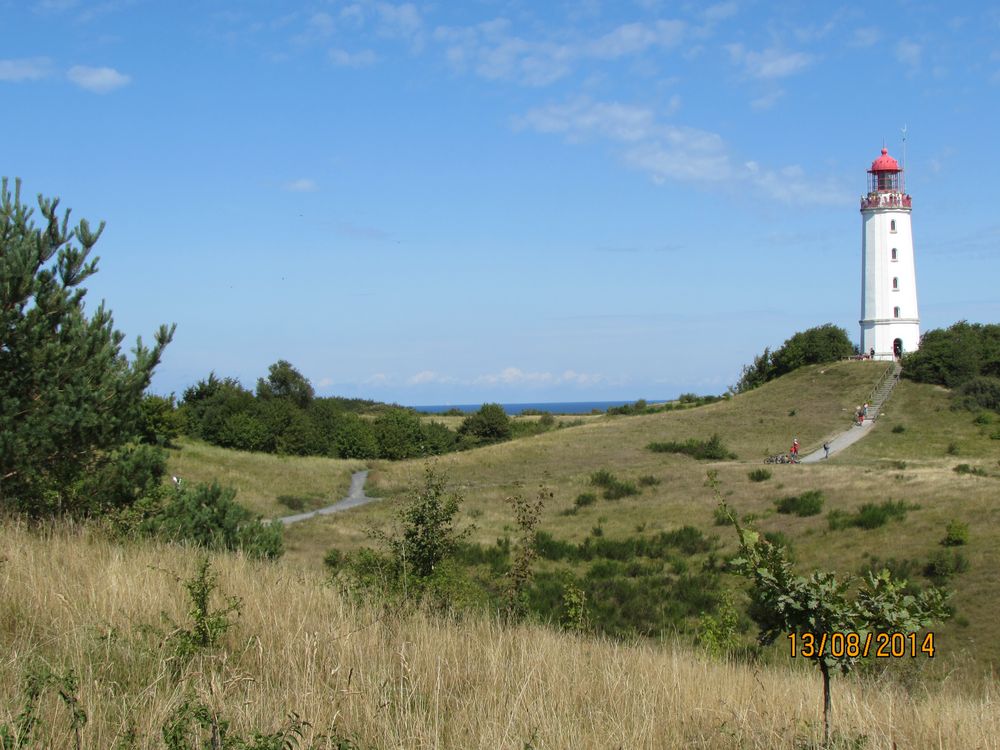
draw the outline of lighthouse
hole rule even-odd
[[[875,359],[891,360],[918,348],[920,335],[911,218],[911,197],[905,191],[902,169],[896,159],[890,156],[886,148],[882,148],[880,156],[874,160],[868,172],[868,193],[861,198],[862,232],[862,297],[860,326],[862,354],[870,354],[873,350]]]

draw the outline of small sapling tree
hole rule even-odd
[[[739,537],[739,554],[731,563],[733,569],[751,581],[751,615],[759,627],[758,642],[769,646],[780,637],[788,635],[797,656],[811,659],[821,671],[823,683],[823,743],[829,746],[831,705],[830,676],[835,669],[846,675],[867,654],[875,655],[878,641],[867,636],[888,633],[913,633],[947,617],[946,595],[938,589],[930,588],[915,596],[907,592],[906,581],[894,580],[889,572],[869,573],[857,583],[849,576],[838,578],[834,572],[815,571],[808,577],[796,575],[783,547],[770,542],[757,532],[743,527],[727,507],[714,478],[709,477],[721,509],[727,514]],[[833,634],[841,634],[839,646]]]
[[[542,484],[535,500],[526,499],[523,495],[516,494],[506,499],[511,506],[519,533],[518,545],[508,575],[506,594],[506,603],[508,618],[519,619],[523,617],[527,609],[526,599],[528,587],[532,579],[532,563],[537,555],[536,532],[545,501],[553,497],[553,493]]]

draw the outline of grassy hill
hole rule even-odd
[[[191,600],[185,589],[200,553],[179,547],[110,543],[97,529],[0,527],[0,664],[0,726],[12,726],[24,702],[23,678],[44,669],[79,680],[70,693],[89,718],[79,731],[83,747],[162,747],[162,731],[184,716],[229,723],[232,736],[275,731],[292,711],[311,723],[305,738],[324,732],[332,740],[322,747],[404,748],[811,747],[818,735],[819,677],[776,646],[765,669],[715,662],[692,650],[688,636],[635,642],[569,636],[540,625],[503,627],[483,613],[443,619],[348,598],[324,582],[321,560],[330,547],[348,550],[368,543],[366,528],[386,524],[407,492],[421,484],[425,461],[374,463],[369,490],[384,497],[374,504],[288,528],[286,557],[276,564],[254,563],[232,554],[212,557],[220,578],[214,606],[235,595],[242,603],[215,647],[179,654],[177,634],[190,627]],[[771,466],[767,481],[753,482],[747,474],[798,437],[806,453],[849,425],[854,407],[865,399],[885,365],[853,362],[805,368],[731,400],[685,411],[591,419],[578,426],[436,459],[465,498],[462,512],[479,542],[490,543],[513,526],[505,497],[544,484],[555,492],[544,511],[542,529],[563,540],[581,542],[599,526],[607,538],[654,534],[690,525],[719,538],[722,555],[736,547],[732,529],[716,526],[705,470],[716,470],[729,504],[764,530],[784,534],[803,571],[817,566],[853,573],[877,558],[919,573],[953,519],[969,523],[968,570],[953,579],[958,617],[937,630],[937,658],[893,663],[893,679],[837,678],[834,688],[835,726],[845,747],[995,747],[1000,725],[995,679],[982,674],[1000,661],[997,615],[1000,524],[997,425],[951,409],[946,390],[903,381],[869,436],[827,463]],[[171,455],[171,471],[191,482],[216,478],[239,488],[238,499],[267,517],[287,511],[288,496],[313,507],[342,497],[359,462],[244,454],[184,441]],[[75,734],[65,700],[51,687],[39,700],[41,747],[75,747]],[[905,501],[905,517],[876,528],[832,528],[826,514],[884,500]],[[656,479],[636,496],[576,508],[576,496],[594,490],[589,476],[601,468],[625,480]],[[717,433],[738,459],[709,462],[647,450],[650,441],[703,439]],[[807,517],[776,513],[775,500],[821,490],[824,513]]]
[[[819,448],[824,440],[849,426],[854,408],[865,399],[886,365],[872,362],[845,362],[832,365],[807,367],[731,400],[691,410],[630,417],[605,417],[576,427],[435,459],[465,497],[464,514],[476,528],[472,539],[488,544],[511,529],[511,516],[504,498],[518,491],[533,493],[542,482],[556,492],[546,508],[541,528],[562,539],[580,543],[599,525],[608,538],[657,533],[691,525],[719,536],[724,552],[735,549],[734,535],[714,525],[715,500],[705,484],[707,469],[717,470],[727,501],[742,514],[752,514],[761,530],[785,535],[803,571],[817,566],[852,573],[890,560],[915,579],[936,552],[950,520],[968,523],[972,530],[968,545],[957,550],[968,562],[968,570],[952,580],[958,617],[941,628],[943,662],[978,671],[1000,661],[1000,627],[994,615],[1000,584],[995,573],[1000,562],[1000,510],[993,502],[1000,488],[999,444],[989,438],[998,426],[975,424],[973,413],[952,410],[946,389],[902,381],[870,435],[830,461],[812,465],[775,465],[770,481],[752,482],[747,475],[768,455],[784,451],[797,435],[805,453]],[[288,560],[315,568],[329,548],[347,550],[369,543],[365,529],[387,523],[401,499],[422,480],[424,461],[375,463],[368,490],[384,497],[385,501],[288,529]],[[600,500],[571,514],[577,495],[591,491],[590,474],[603,468],[628,481],[649,475],[660,481],[634,497],[614,501]],[[897,500],[914,507],[901,519],[873,529],[830,529],[828,511],[856,512],[863,504]],[[654,453],[645,448],[651,441],[704,439],[716,433],[738,457],[736,461],[703,462],[682,455]],[[774,501],[815,490],[824,493],[823,514],[805,518],[777,513]],[[954,468],[964,463],[986,475],[955,473]]]

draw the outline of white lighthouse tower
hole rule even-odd
[[[911,197],[905,193],[902,167],[884,148],[869,170],[868,193],[861,198],[862,230],[862,273],[861,350],[865,355],[874,352],[874,358],[889,360],[918,348],[920,335],[911,218]]]

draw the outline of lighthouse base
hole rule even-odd
[[[890,360],[897,359],[903,354],[917,350],[920,342],[919,319],[910,319],[895,318],[891,319],[859,320],[861,328],[861,352],[879,360]]]

